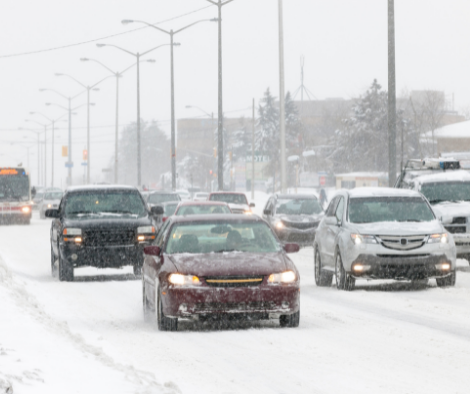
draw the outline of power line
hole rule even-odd
[[[144,26],[123,32],[114,34],[98,38],[76,43],[60,46],[39,50],[17,53],[16,54],[0,55],[0,59],[3,58],[9,58],[22,56],[54,51],[82,45],[94,42],[127,34],[132,33],[136,31],[148,28],[148,26]],[[159,22],[154,23],[154,25],[158,25],[190,15],[211,7],[210,5],[191,11]]]

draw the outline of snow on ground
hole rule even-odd
[[[49,221],[33,220],[32,226],[0,226],[0,394],[10,385],[15,393],[228,393],[434,393],[468,393],[470,385],[468,366],[470,359],[470,270],[466,261],[460,260],[456,288],[438,289],[434,282],[415,290],[407,283],[358,281],[355,292],[340,292],[333,288],[319,288],[314,285],[312,248],[307,248],[292,256],[301,273],[301,321],[299,329],[281,329],[276,322],[234,323],[214,327],[204,324],[183,323],[177,333],[158,332],[155,325],[143,323],[141,303],[141,282],[133,277],[130,270],[76,270],[77,282],[62,283],[50,277]],[[262,209],[268,196],[256,194],[257,209]]]

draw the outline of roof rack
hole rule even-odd
[[[452,158],[426,158],[421,160],[419,159],[409,159],[404,168],[404,171],[409,170],[452,170],[461,169],[461,162]]]

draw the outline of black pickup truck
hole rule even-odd
[[[154,217],[163,213],[161,207],[155,207],[149,210],[138,190],[129,186],[98,186],[94,185],[68,188],[61,201],[58,209],[50,209],[46,211],[46,217],[53,218],[50,235],[51,247],[51,268],[53,276],[59,276],[59,281],[74,281],[74,268],[89,266],[100,268],[119,268],[123,266],[133,266],[134,274],[140,276],[143,263],[143,248],[155,240],[156,232]]]

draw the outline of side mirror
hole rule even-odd
[[[339,225],[339,224],[336,217],[334,216],[329,216],[325,218],[325,223],[328,225]]]
[[[59,218],[59,210],[55,209],[48,209],[47,211],[46,209],[45,216],[48,218]]]
[[[264,215],[269,216],[272,214],[272,211],[268,209],[265,209],[263,212]]]
[[[157,257],[161,255],[161,251],[160,247],[156,246],[146,246],[144,249],[144,253],[147,255],[153,256],[157,256]]]
[[[255,203],[252,202],[249,204],[250,208],[255,208]]]
[[[286,253],[295,253],[299,252],[300,248],[298,244],[293,243],[289,243],[284,245],[284,249]]]
[[[151,207],[151,214],[154,215],[162,215],[164,214],[164,210],[162,206],[155,206]]]

